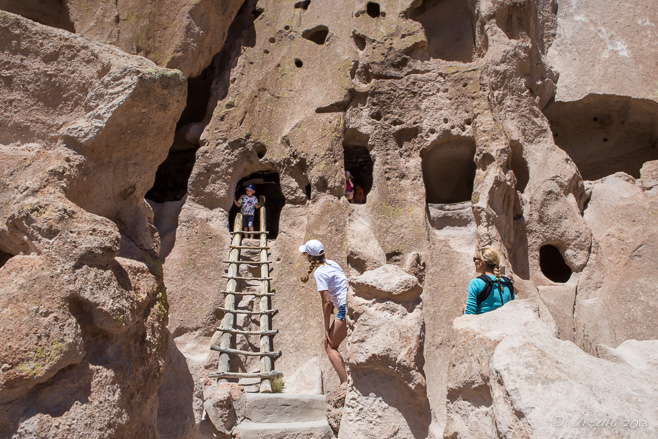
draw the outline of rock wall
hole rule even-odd
[[[157,164],[164,159],[173,136],[173,128],[185,102],[185,79],[179,72],[162,69],[146,60],[0,10],[0,45],[2,52],[0,147],[2,174],[0,245],[2,256],[0,300],[2,346],[0,350],[0,429],[2,437],[125,437],[156,437],[157,390],[162,375],[167,342],[167,303],[157,236],[150,209],[142,197],[151,185]]]
[[[313,285],[298,281],[308,268],[296,248],[307,239],[316,238],[351,277],[349,337],[344,346],[351,372],[339,437],[462,437],[470,428],[485,435],[552,436],[565,431],[542,430],[528,392],[550,372],[518,374],[513,360],[527,347],[526,364],[558,361],[561,375],[574,376],[563,356],[584,369],[600,366],[615,376],[626,372],[580,352],[610,358],[632,355],[623,350],[633,338],[644,343],[657,338],[653,285],[657,284],[655,230],[658,124],[656,8],[648,1],[610,6],[587,0],[413,0],[367,1],[265,0],[126,3],[98,1],[0,2],[0,8],[39,22],[1,12],[0,143],[4,155],[0,241],[0,276],[7,277],[0,300],[12,319],[0,321],[12,344],[2,351],[2,427],[15,437],[71,435],[64,427],[102,437],[130,437],[143,424],[148,437],[202,438],[229,434],[203,417],[204,396],[218,357],[208,349],[223,316],[221,291],[235,194],[249,181],[267,196],[273,267],[275,348],[284,354],[274,363],[287,379],[284,391],[316,393],[331,390],[339,383],[324,353],[320,302]],[[516,279],[517,297],[533,301],[510,308],[510,328],[531,326],[538,339],[465,335],[459,318],[472,268],[473,250],[490,244],[500,250],[507,275]],[[364,190],[365,204],[350,204],[343,196],[346,169]],[[83,415],[93,406],[111,405],[112,428],[100,428],[101,421]],[[477,375],[454,375],[468,361],[470,347],[481,361]],[[369,429],[364,420],[377,415],[387,420],[380,429]],[[381,316],[389,317],[394,333],[379,330]],[[248,372],[255,364],[233,361],[234,369]],[[394,282],[414,284],[399,297]],[[137,54],[184,73],[162,69]],[[131,404],[131,392],[143,395],[139,405]],[[190,89],[185,106],[185,77]]]

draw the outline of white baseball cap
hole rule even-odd
[[[324,255],[324,248],[321,242],[317,240],[313,239],[308,241],[303,245],[298,248],[301,253],[306,253],[312,256],[319,256]]]

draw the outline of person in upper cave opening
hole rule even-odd
[[[481,275],[470,281],[468,287],[468,295],[466,304],[463,310],[464,314],[482,314],[497,309],[514,298],[514,289],[511,279],[500,275],[500,257],[497,251],[492,248],[483,248],[478,250],[473,258],[476,272]]]
[[[260,202],[255,195],[255,188],[252,184],[245,188],[246,195],[242,195],[239,199],[234,199],[234,204],[241,209],[242,217],[242,227],[244,232],[250,231],[254,232],[254,227],[255,209],[260,208],[265,204],[265,196],[261,196]],[[252,239],[254,234],[245,235],[245,238]]]
[[[316,283],[317,289],[321,296],[324,325],[324,334],[323,343],[330,361],[339,376],[341,384],[346,382],[347,374],[343,358],[338,348],[347,335],[346,312],[347,279],[341,267],[335,262],[326,258],[324,248],[321,242],[317,240],[310,240],[303,245],[299,247],[299,251],[306,257],[310,264],[307,274],[299,279],[306,284],[312,272]],[[332,323],[330,321],[335,307],[338,311]]]
[[[351,173],[347,170],[345,173],[346,182],[345,195],[348,201],[351,203],[354,195],[354,185]]]

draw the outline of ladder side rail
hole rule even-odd
[[[224,307],[229,310],[236,310],[236,296],[230,292],[236,292],[237,282],[234,278],[227,281],[226,293],[224,303]],[[218,370],[219,373],[225,373],[230,371],[230,354],[223,352],[219,355]],[[234,328],[236,313],[226,312],[222,321],[222,327],[230,329]],[[225,332],[221,338],[220,346],[224,349],[230,349],[233,335],[229,332]],[[235,216],[234,227],[234,231],[238,231],[242,229],[242,215],[239,211]],[[238,261],[240,254],[240,248],[231,248],[229,255],[229,260],[234,261]],[[242,235],[237,233],[232,236],[231,247],[238,247],[241,245]],[[230,263],[228,270],[229,276],[235,277],[238,273],[238,263]],[[226,382],[226,379],[220,379],[219,382]]]
[[[260,293],[266,293],[270,291],[270,283],[268,279],[270,270],[269,264],[262,264],[261,267],[261,286]],[[273,369],[273,364],[272,357],[263,355],[260,359],[261,373],[270,373]],[[263,247],[260,252],[260,262],[268,261],[267,242],[267,234],[263,233],[260,236],[260,247]],[[271,316],[268,312],[260,315],[260,331],[271,331]],[[260,338],[260,352],[271,352],[271,335],[262,335]],[[272,389],[269,379],[263,377],[259,389],[261,393],[271,393]],[[267,230],[266,225],[266,209],[263,205],[260,210],[260,230],[263,231]],[[260,301],[260,310],[265,311],[270,309],[270,296],[261,296]]]

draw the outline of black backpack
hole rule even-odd
[[[493,280],[487,275],[482,275],[477,278],[485,282],[484,286],[477,296],[477,313],[480,314],[480,307],[481,303],[485,301],[490,295],[494,285],[498,283],[498,280]],[[514,288],[512,280],[504,276],[500,276],[500,282],[502,283],[503,287],[507,287],[509,289],[511,296],[511,300],[515,300]],[[504,303],[503,299],[501,293],[501,303]]]

